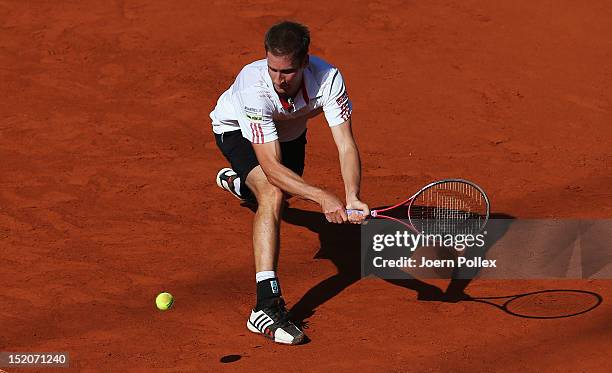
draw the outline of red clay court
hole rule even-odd
[[[551,289],[581,289],[599,294],[604,301],[591,312],[569,318],[538,320],[514,317],[490,306],[468,302],[450,303],[419,300],[419,293],[445,288],[448,281],[419,281],[406,288],[380,279],[360,279],[358,228],[326,225],[316,205],[294,200],[282,229],[280,271],[286,301],[307,321],[309,343],[294,347],[279,346],[248,332],[244,324],[254,298],[255,287],[250,234],[252,213],[215,185],[214,176],[226,163],[215,145],[208,114],[244,64],[264,57],[263,34],[275,22],[288,18],[308,25],[312,34],[312,52],[341,68],[354,106],[353,126],[363,159],[363,199],[373,206],[397,201],[431,180],[459,176],[476,182],[488,192],[494,212],[520,218],[611,218],[612,80],[612,4],[605,1],[311,1],[306,4],[266,1],[113,1],[0,2],[0,281],[2,288],[0,351],[69,351],[72,371],[149,371],[152,367],[174,372],[273,370],[277,371],[452,372],[495,371],[606,371],[612,351],[611,280],[475,280],[466,288],[470,295],[493,296]],[[322,115],[310,121],[305,179],[343,193],[335,146]],[[172,310],[160,313],[153,304],[157,293],[169,290],[177,300]],[[9,372],[33,370],[1,368]]]

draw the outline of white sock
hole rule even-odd
[[[256,282],[258,283],[265,280],[274,278],[277,276],[276,275],[275,271],[262,271],[256,273]]]
[[[241,195],[240,191],[241,181],[239,177],[237,177],[233,179],[234,189],[238,195]]]

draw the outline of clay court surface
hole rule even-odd
[[[380,279],[359,279],[359,229],[328,225],[314,204],[293,200],[282,230],[280,274],[286,300],[308,327],[309,343],[295,347],[278,346],[246,331],[245,321],[256,295],[250,235],[252,212],[215,186],[214,175],[226,163],[214,143],[208,114],[244,64],[263,57],[263,34],[276,20],[293,19],[309,25],[313,40],[311,52],[341,68],[354,106],[353,127],[363,158],[363,199],[375,207],[401,200],[426,182],[447,177],[463,177],[477,182],[489,193],[494,212],[520,218],[612,218],[611,187],[612,5],[605,1],[429,1],[341,2],[316,0],[307,3],[260,1],[225,2],[165,1],[0,1],[0,283],[2,287],[0,351],[69,351],[73,371],[145,371],[152,367],[176,371],[459,371],[602,371],[612,352],[612,283],[608,280],[474,280],[466,290],[473,296],[495,296],[550,289],[582,289],[600,294],[604,303],[586,315],[550,320],[519,319],[490,306],[467,302],[451,303],[418,300],[419,295],[446,288],[448,281],[416,281],[399,286]],[[305,180],[343,194],[336,151],[324,118],[318,117],[309,124]],[[154,296],[165,289],[175,295],[175,308],[163,314],[154,307]]]

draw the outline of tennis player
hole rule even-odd
[[[310,35],[308,29],[300,24],[286,21],[273,26],[267,31],[264,42],[266,58],[246,65],[229,88],[222,94],[210,115],[217,145],[232,167],[220,170],[217,175],[217,184],[241,200],[256,200],[257,208],[253,223],[253,242],[256,272],[257,302],[247,321],[247,328],[252,332],[261,334],[279,343],[298,344],[303,340],[304,334],[300,327],[290,320],[285,306],[277,273],[280,224],[285,195],[291,195],[318,203],[328,222],[347,223],[346,209],[357,209],[369,214],[369,207],[359,198],[361,169],[359,153],[351,129],[352,106],[339,70],[323,60],[309,54]],[[307,183],[303,178],[307,120],[323,112],[338,150],[341,172],[345,188],[345,203],[330,192]]]

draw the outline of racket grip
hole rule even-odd
[[[364,215],[364,211],[355,209],[347,209],[346,211],[347,215]]]
[[[348,216],[348,220],[351,222],[356,223],[360,223],[364,222],[367,216],[364,211],[355,209],[347,209],[346,212]]]
[[[364,211],[355,209],[347,209],[346,211],[347,215],[353,215],[361,217],[366,215],[365,214]],[[370,212],[370,216],[372,217],[376,217],[377,215],[378,210],[371,210]]]

